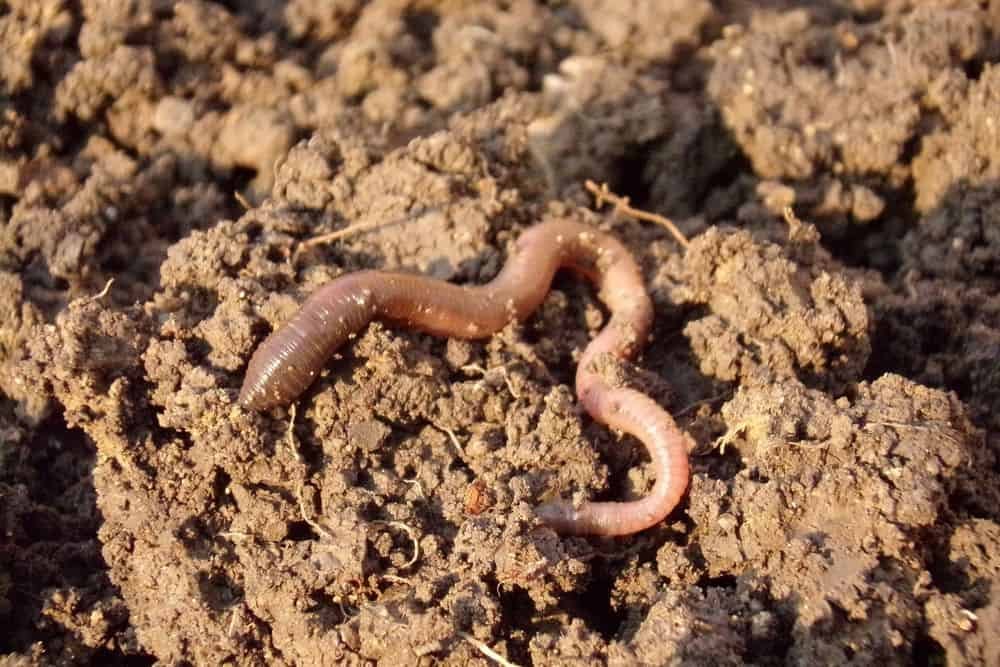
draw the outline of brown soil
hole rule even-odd
[[[520,665],[649,664],[1000,664],[1000,63],[1000,3],[981,0],[732,0],[288,1],[10,0],[0,16],[0,664],[489,664],[484,646]],[[628,539],[561,538],[538,524],[531,507],[553,494],[614,498],[641,495],[653,480],[639,446],[594,424],[578,408],[571,388],[575,357],[604,321],[589,287],[561,276],[538,315],[485,343],[449,341],[374,324],[343,352],[294,408],[256,415],[234,403],[254,346],[315,287],[342,272],[375,267],[417,271],[457,282],[482,282],[497,274],[512,239],[546,212],[586,219],[618,234],[641,259],[658,312],[654,335],[634,376],[697,440],[690,493],[665,524]],[[604,181],[642,208],[674,217],[693,242],[685,252],[662,227],[594,207],[583,180]],[[349,224],[380,226],[333,243],[304,242]]]

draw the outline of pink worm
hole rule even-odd
[[[638,266],[626,248],[613,237],[573,221],[553,220],[537,225],[523,233],[499,275],[483,286],[460,286],[411,274],[371,271],[353,272],[330,282],[311,295],[292,319],[265,340],[251,358],[238,401],[245,407],[260,410],[289,403],[308,387],[336,350],[376,317],[437,335],[469,339],[487,338],[504,328],[511,320],[524,321],[543,302],[558,268],[567,268],[593,281],[611,314],[610,322],[586,348],[577,366],[576,389],[579,399],[593,419],[638,438],[648,449],[657,479],[651,492],[639,500],[627,502],[585,502],[579,507],[562,500],[544,503],[535,510],[541,521],[561,534],[628,535],[658,524],[675,508],[686,489],[690,477],[685,437],[669,414],[652,399],[633,389],[610,386],[595,369],[595,360],[606,354],[630,360],[648,339],[654,312]]]

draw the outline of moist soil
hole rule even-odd
[[[481,2],[414,0],[162,1],[8,0],[0,15],[0,665],[261,665],[404,664],[633,665],[1000,664],[1000,18],[1000,3],[968,0],[768,0],[596,0]],[[235,401],[254,347],[320,284],[364,267],[418,272],[458,283],[482,283],[496,275],[519,233],[545,216],[572,217],[618,235],[640,261],[657,312],[652,340],[624,376],[672,412],[694,442],[690,492],[664,523],[631,538],[565,538],[540,525],[531,508],[551,497],[618,499],[642,496],[654,479],[642,447],[581,413],[572,390],[575,359],[607,318],[591,287],[561,273],[537,315],[482,343],[447,340],[375,323],[339,353],[295,405],[255,414]],[[672,217],[691,242],[683,247],[663,227],[598,201],[583,187],[587,179],[606,184],[637,208]],[[322,236],[354,224],[363,229],[336,241]]]

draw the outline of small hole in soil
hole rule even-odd
[[[423,44],[431,46],[434,33],[440,22],[440,18],[435,12],[426,10],[415,10],[404,13],[404,18],[403,16],[407,32],[414,36]]]
[[[232,504],[232,498],[228,492],[229,486],[231,482],[231,477],[224,470],[216,469],[215,473],[215,477],[213,481],[213,494],[217,505]]]
[[[614,579],[601,572],[595,572],[595,576],[585,591],[568,594],[562,598],[563,602],[561,606],[571,614],[583,620],[587,627],[601,635],[605,640],[611,640],[617,635],[625,619],[624,612],[618,611],[611,607],[612,591]]]
[[[899,164],[911,164],[914,159],[918,154],[922,146],[924,134],[916,133],[908,139],[907,139],[903,146],[899,160]]]
[[[111,651],[107,649],[100,649],[93,654],[90,664],[99,665],[104,665],[108,667],[140,667],[151,666],[157,663],[156,659],[149,655],[144,654],[136,655],[127,655]]]
[[[878,9],[875,8],[871,9],[859,9],[851,14],[854,22],[860,26],[873,24],[882,20],[883,16],[883,12]]]
[[[230,170],[228,178],[223,179],[227,185],[223,190],[230,192],[244,192],[256,177],[258,173],[256,169],[236,166]]]
[[[713,480],[728,481],[733,479],[745,468],[745,464],[738,450],[734,447],[725,447],[721,454],[716,451],[712,457],[705,457],[712,464],[704,471],[707,477]]]
[[[970,81],[978,81],[984,69],[984,62],[977,60],[966,62],[963,69],[967,77]]]
[[[823,238],[822,243],[835,257],[849,266],[869,268],[878,271],[884,275],[891,275],[897,270],[901,263],[898,247],[893,246],[885,241],[898,231],[893,228],[897,221],[875,221],[868,225],[852,225],[838,235]]]
[[[721,575],[716,577],[704,577],[699,583],[700,586],[704,588],[720,588],[724,589],[735,590],[737,586],[737,578],[732,575]]]
[[[715,215],[722,216],[731,212],[730,208],[719,209],[716,203],[712,202],[714,193],[725,191],[732,187],[740,178],[753,171],[753,166],[749,159],[734,145],[730,153],[731,157],[713,174],[702,195],[696,202],[696,208],[700,208],[713,205]]]
[[[503,608],[502,617],[511,621],[499,629],[501,635],[512,637],[511,641],[508,645],[509,657],[515,664],[530,665],[531,661],[530,655],[521,643],[514,639],[512,630],[524,630],[532,633],[536,630],[530,620],[535,618],[537,610],[532,600],[525,590],[518,588],[510,590],[500,589],[499,600]],[[495,576],[489,575],[482,581],[488,591],[498,591],[498,584]]]
[[[227,611],[235,601],[241,599],[244,595],[244,591],[228,576],[221,572],[202,572],[197,575],[198,585],[203,601],[212,609],[216,611]]]
[[[101,264],[101,268],[107,273],[114,275],[125,273],[132,267],[132,263],[130,259],[121,254],[106,254]]]
[[[287,539],[291,541],[308,541],[317,539],[319,536],[315,534],[311,526],[306,521],[295,521],[288,524]]]
[[[649,160],[649,149],[645,147],[636,145],[628,148],[624,156],[619,160],[615,172],[620,175],[611,189],[619,195],[624,197],[628,197],[631,205],[640,208],[648,201],[650,193],[648,184],[643,180],[643,172]]]
[[[951,330],[948,326],[953,323],[951,321],[943,322],[927,322],[921,334],[921,352],[926,356],[931,357],[945,352],[951,344]]]
[[[317,590],[310,593],[309,597],[316,604],[312,608],[308,610],[312,615],[312,620],[317,621],[320,626],[328,629],[336,626],[346,620],[342,612],[343,607],[330,595],[323,591]]]
[[[911,660],[913,667],[929,667],[947,664],[945,651],[941,644],[927,636],[918,638],[914,643],[911,656]]]
[[[500,601],[504,609],[504,616],[508,618],[532,618],[536,611],[535,605],[528,594],[527,591],[519,587],[509,589],[500,589]]]
[[[251,222],[246,226],[245,231],[249,242],[256,243],[263,233],[263,226],[257,222]]]
[[[266,258],[273,263],[281,264],[287,259],[282,249],[274,246],[267,247]]]

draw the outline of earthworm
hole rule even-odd
[[[346,274],[322,286],[308,298],[297,313],[258,347],[250,361],[238,400],[244,407],[259,410],[290,403],[311,384],[336,350],[376,318],[437,335],[468,339],[488,338],[511,322],[526,320],[544,300],[557,269],[566,268],[594,282],[610,314],[610,321],[585,349],[579,361],[575,380],[578,399],[596,421],[637,437],[649,451],[657,479],[650,493],[638,500],[626,502],[585,502],[578,507],[563,499],[544,503],[535,509],[540,521],[562,534],[615,536],[632,534],[657,524],[673,510],[686,490],[689,478],[686,438],[669,414],[649,397],[634,389],[610,386],[594,365],[604,355],[631,360],[649,337],[654,311],[637,263],[623,245],[613,237],[577,222],[555,219],[535,225],[520,236],[499,275],[482,286],[461,286],[413,274],[368,270]]]

